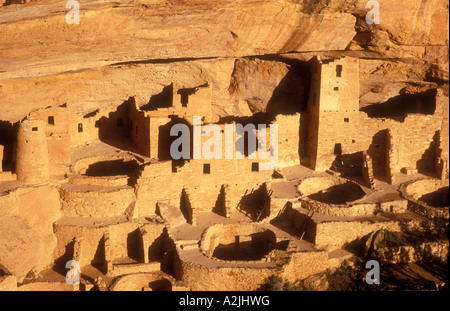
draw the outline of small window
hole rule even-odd
[[[116,122],[117,127],[122,127],[123,125],[123,119],[122,118],[118,118]]]
[[[334,154],[337,155],[341,155],[342,153],[342,147],[341,143],[336,143],[334,149]]]
[[[259,163],[257,162],[253,162],[252,165],[252,172],[259,172]]]
[[[336,77],[341,77],[342,73],[342,65],[336,65]]]
[[[32,127],[32,131],[38,131],[38,127]]]
[[[204,164],[203,167],[203,174],[210,174],[210,164]]]
[[[96,128],[100,128],[100,120],[96,120],[95,122],[95,126]]]
[[[48,124],[52,125],[56,124],[54,122],[54,116],[48,116]]]
[[[357,141],[353,140],[352,139],[352,143],[355,143]]]
[[[182,107],[187,107],[189,101],[188,96],[189,98],[189,95],[185,93],[182,93],[181,96],[181,101]]]
[[[338,91],[339,89],[339,87],[334,87],[334,89],[333,87],[334,91]]]
[[[83,132],[83,125],[84,124],[80,123],[78,125],[78,131],[79,133]]]
[[[344,122],[348,123],[349,122],[349,118],[344,118]]]

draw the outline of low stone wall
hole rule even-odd
[[[219,244],[230,244],[235,242],[235,236],[248,236],[254,233],[267,231],[268,230],[256,224],[217,224],[208,228],[203,235],[200,244],[200,251],[210,258],[214,250]],[[219,261],[221,259],[216,259]]]
[[[160,266],[161,266],[160,262],[152,262],[150,263],[127,264],[113,264],[112,266],[112,270],[108,272],[108,276],[114,277],[115,276],[126,275],[128,274],[147,273],[160,271]]]
[[[355,204],[351,205],[341,204],[328,204],[309,199],[310,198],[302,198],[302,207],[324,215],[343,217],[355,217],[360,216],[371,215],[379,209],[377,203]]]
[[[263,268],[259,267],[220,267],[210,268],[190,262],[182,262],[182,267],[183,273],[181,281],[182,281],[189,285],[192,291],[255,291],[262,285],[269,276],[280,273],[278,269],[274,267]]]
[[[5,181],[12,181],[17,180],[17,175],[10,172],[1,172],[0,170],[0,182]]]
[[[35,282],[22,285],[17,288],[17,291],[78,291],[80,287],[79,286],[78,284],[68,284],[64,281],[65,282]]]
[[[448,208],[446,209],[441,209],[434,207],[429,206],[426,204],[422,202],[418,201],[410,201],[408,204],[408,210],[409,210],[423,216],[433,219],[438,218],[449,219],[449,212]]]
[[[281,262],[277,266],[265,267],[219,267],[211,268],[188,262],[182,262],[182,270],[183,268],[182,281],[191,286],[191,290],[198,291],[212,290],[223,291],[253,291],[259,289],[266,281],[269,276],[274,275],[278,275],[289,281],[294,282],[329,269],[337,268],[348,256],[330,257],[330,253],[323,251],[317,252],[294,252],[284,256],[284,260],[280,258]]]
[[[131,187],[123,187],[91,188],[93,187],[84,188],[83,186],[75,187],[69,185],[60,187],[61,206],[61,210],[64,216],[91,217],[97,218],[123,215],[129,206],[134,202],[135,198],[134,189]]]
[[[407,230],[407,231],[424,230],[422,220],[409,220],[402,221],[398,220],[374,222],[364,221],[345,221],[323,222],[317,223],[315,229],[315,246],[329,250],[341,248],[347,243],[351,242],[377,230],[384,229],[395,232]],[[435,224],[430,223],[428,230],[431,232],[442,231],[442,225],[437,223]]]
[[[176,281],[173,277],[160,271],[156,272],[150,273],[131,274],[125,275],[119,278],[111,285],[109,289],[113,291],[131,291],[152,290],[149,285],[153,283],[154,290],[188,290],[185,286]]]
[[[292,253],[289,261],[287,265],[283,267],[282,277],[287,280],[293,282],[304,279],[312,275],[326,271],[328,269],[333,269],[339,267],[344,260],[348,259],[351,256],[349,252],[346,256],[331,257],[329,252],[323,251],[317,251],[315,252],[300,252]]]
[[[87,185],[110,186],[127,186],[129,177],[125,175],[124,175],[105,177],[96,177],[76,175],[74,176],[69,176],[68,180],[71,184],[80,185]]]
[[[360,238],[372,232],[382,229],[386,229],[392,231],[400,231],[400,226],[398,222],[390,221],[373,223],[366,221],[337,221],[333,222],[324,222],[316,224],[315,241],[315,245],[318,247],[329,250],[342,248],[345,244]]]

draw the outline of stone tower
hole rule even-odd
[[[311,63],[312,67],[312,75],[310,95],[307,109],[308,115],[308,120],[307,155],[309,159],[309,166],[317,171],[326,171],[331,165],[336,156],[345,153],[350,153],[358,151],[357,147],[359,108],[359,63],[358,58],[344,57],[339,59],[323,60],[316,58],[312,59]]]
[[[46,133],[46,123],[41,120],[25,120],[20,125],[18,131],[16,145],[16,168],[17,180],[29,183],[38,183],[48,180],[49,176],[49,162]]]

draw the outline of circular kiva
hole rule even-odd
[[[373,214],[377,207],[375,203],[355,203],[366,195],[362,188],[357,183],[343,178],[333,177],[312,177],[301,180],[297,188],[300,195],[300,199],[302,203],[302,207],[319,213],[334,216],[352,217]]]
[[[201,241],[200,250],[207,256],[213,259],[221,261],[231,261],[235,262],[246,261],[265,261],[265,256],[269,254],[272,250],[277,249],[286,250],[286,243],[277,243],[277,239],[275,233],[270,230],[254,224],[217,224],[208,228],[205,232]]]
[[[123,157],[96,157],[92,158],[83,159],[77,162],[73,167],[73,172],[84,176],[99,177],[118,176],[125,175],[129,175],[136,170],[139,166],[139,164],[135,158],[131,157],[127,158]]]
[[[400,189],[402,194],[409,202],[408,209],[431,218],[442,218],[449,219],[449,180],[423,179],[407,182]]]
[[[115,291],[140,291],[144,290],[157,291],[172,291],[173,285],[177,282],[174,278],[162,272],[158,272],[148,273],[130,274],[120,277],[111,285],[110,290]]]
[[[139,162],[133,157],[94,157],[90,158],[87,158],[80,160],[74,164],[71,168],[72,173],[69,177],[70,182],[74,184],[89,184],[109,186],[114,186],[127,185],[129,177],[133,175],[139,168]]]

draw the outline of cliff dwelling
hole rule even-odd
[[[98,11],[93,3],[84,4],[85,15],[69,40],[63,13],[49,12],[50,0],[0,2],[1,45],[7,48],[0,61],[0,290],[45,291],[254,291],[263,289],[274,276],[298,285],[297,289],[334,290],[331,274],[351,261],[355,270],[371,258],[400,271],[419,266],[425,259],[442,268],[447,262],[449,205],[448,39],[439,36],[441,29],[417,29],[391,24],[374,27],[363,26],[365,12],[326,5],[308,9],[304,1],[259,2],[255,1],[218,3],[214,10],[204,1],[174,1],[172,14],[153,3],[106,2]],[[412,284],[403,275],[380,286],[380,290],[448,288],[448,280],[437,270],[420,274]],[[114,20],[124,28],[105,31],[100,38],[96,31]],[[61,59],[52,54],[43,62],[38,57],[44,50],[61,52]],[[77,53],[68,51],[58,39],[80,47]],[[69,283],[67,274],[79,270],[79,282]],[[409,47],[416,41],[430,49],[425,53]],[[436,13],[449,8],[429,8],[448,25],[448,20]],[[46,17],[56,29],[41,29]],[[392,237],[403,236],[402,244],[392,244]],[[36,39],[29,49],[23,36]],[[28,24],[20,12],[26,12],[34,24]],[[122,43],[116,32],[130,39],[130,43]],[[129,22],[129,14],[139,14],[140,18]],[[396,27],[403,27],[405,39],[398,34]],[[13,29],[21,34],[18,39],[10,36]],[[369,288],[370,284],[362,281],[359,288]],[[100,24],[98,14],[103,14],[104,24]],[[364,35],[371,31],[373,40]]]

